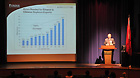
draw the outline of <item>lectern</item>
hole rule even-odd
[[[104,49],[104,58],[105,64],[111,64],[111,59],[112,61],[111,57],[112,59],[112,50],[114,49],[118,49],[114,47],[116,46],[111,45],[107,46],[103,45],[100,46],[102,47],[98,49]]]

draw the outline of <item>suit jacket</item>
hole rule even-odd
[[[112,38],[108,39],[110,38],[106,38],[104,44],[105,45],[115,45],[115,43],[114,38]]]

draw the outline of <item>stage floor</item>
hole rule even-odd
[[[53,68],[108,68],[123,69],[128,69],[128,67],[122,67],[121,64],[107,64],[109,65],[103,64],[84,64],[70,63],[42,63],[38,62],[40,63],[8,63],[4,65],[0,65],[0,69],[38,69]]]
[[[4,76],[5,77],[11,74],[12,71],[16,71],[17,74],[24,73],[25,75],[34,76],[36,78],[47,78],[48,75],[52,75],[55,70],[57,70],[62,76],[62,77],[66,76],[68,71],[70,70],[72,71],[74,75],[84,75],[85,73],[85,71],[89,70],[91,74],[92,77],[101,77],[99,76],[104,75],[105,70],[109,70],[111,72],[115,72],[116,74],[116,78],[118,78],[123,74],[121,73],[126,72],[127,76],[127,77],[132,78],[140,78],[140,68],[123,67],[122,68],[121,64],[112,64],[108,65],[104,64],[85,64],[69,63],[42,63],[38,62],[40,63],[8,63],[4,65],[0,65],[0,76]]]

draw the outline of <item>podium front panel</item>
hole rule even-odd
[[[104,51],[104,54],[105,64],[111,64],[112,52],[113,51]]]

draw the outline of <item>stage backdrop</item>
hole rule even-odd
[[[79,20],[77,22],[77,51],[77,61],[81,63],[95,63],[97,57],[101,56],[102,50],[97,49],[99,48],[104,44],[104,40],[107,36],[108,33],[111,33],[113,38],[115,39],[116,45],[115,45],[117,49],[118,50],[114,50],[114,61],[116,61],[116,63],[120,63],[120,56],[121,38],[121,25],[122,19],[121,21],[122,16],[121,9],[121,0],[113,1],[115,0],[79,0],[77,3],[78,10],[77,11],[77,18],[79,18]],[[125,36],[125,31],[123,35]],[[124,38],[125,38],[124,36],[123,40],[124,42]]]

